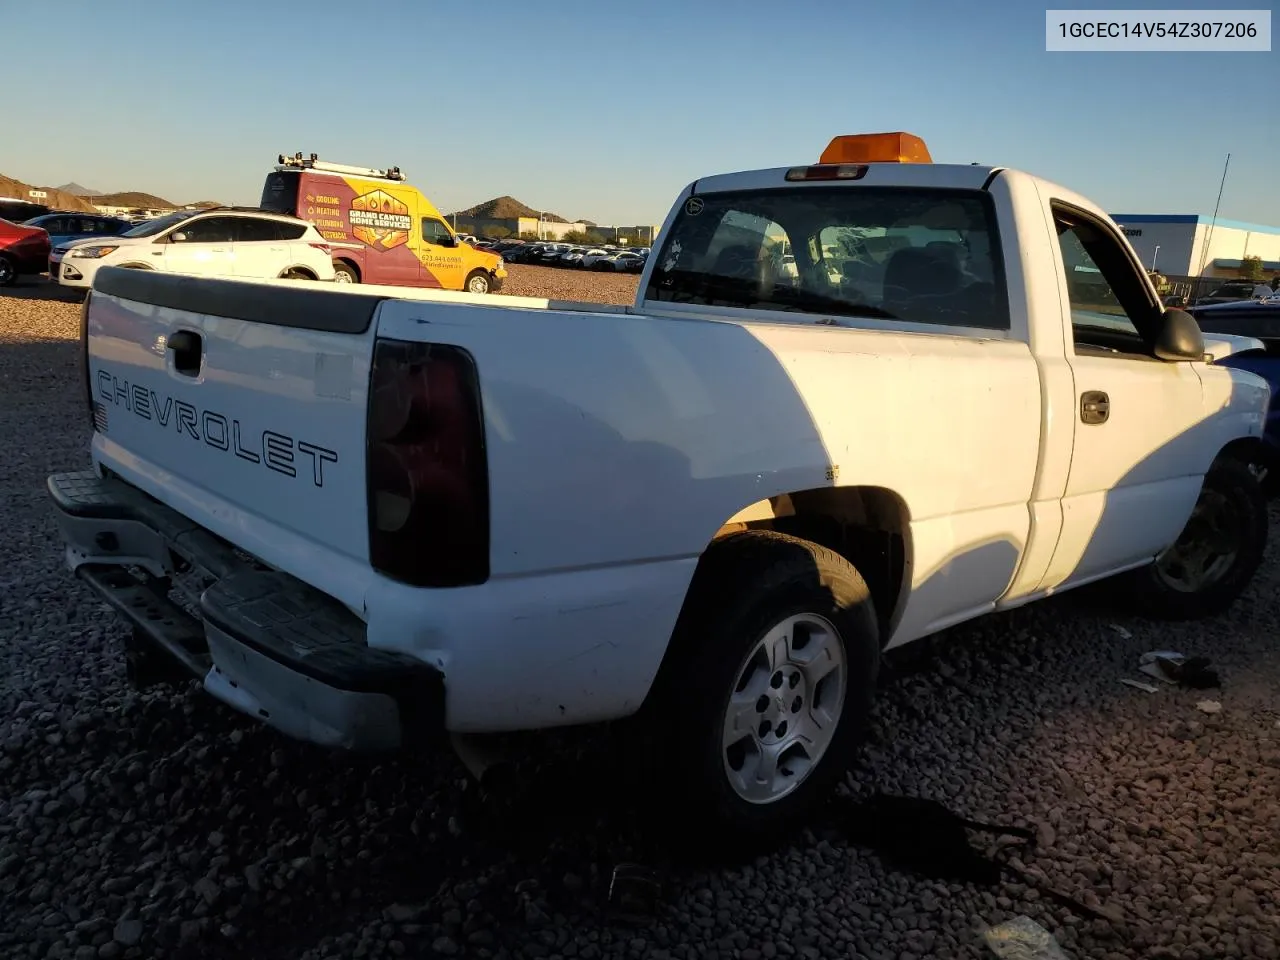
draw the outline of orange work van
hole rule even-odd
[[[266,176],[260,207],[311,221],[332,247],[337,282],[397,285],[487,293],[499,290],[506,274],[501,256],[474,248],[458,239],[437,209],[421,191],[406,182],[398,167],[383,170],[321,162],[315,153],[306,158],[300,153],[291,156],[279,155],[277,167]]]

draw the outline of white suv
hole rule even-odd
[[[118,236],[75,241],[55,247],[50,256],[50,277],[65,287],[90,288],[97,270],[107,265],[211,276],[333,281],[335,273],[330,248],[312,224],[296,218],[253,209],[228,207],[194,211],[179,211],[138,225]]]

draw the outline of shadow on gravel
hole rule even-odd
[[[82,303],[85,297],[85,291],[63,287],[40,276],[40,278],[24,278],[14,285],[0,288],[0,298],[7,297],[22,300],[38,300],[68,303]]]

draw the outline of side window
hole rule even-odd
[[[246,218],[237,218],[237,230],[236,241],[241,243],[252,242],[272,242],[280,240],[276,222],[271,220],[245,217]]]
[[[1010,330],[1007,293],[991,197],[979,190],[882,188],[858,185],[717,192],[689,198],[677,216],[656,261],[645,298],[666,302],[776,310],[991,330]]]
[[[276,225],[281,239],[287,241],[292,241],[301,239],[307,230],[307,225],[305,224],[277,221]]]
[[[236,230],[235,218],[223,217],[205,217],[180,225],[169,237],[171,242],[194,243],[229,243],[234,242]]]
[[[44,222],[40,226],[52,235],[64,234],[73,232],[71,223],[70,225],[66,218],[59,217]]]
[[[90,234],[97,234],[103,232],[103,225],[101,221],[94,218],[83,218],[79,220],[78,227],[79,232]]]
[[[1150,355],[1148,344],[1156,311],[1138,270],[1114,233],[1094,218],[1055,204],[1053,212],[1070,306],[1074,341],[1078,352],[1120,357]]]
[[[432,218],[422,218],[422,231],[424,242],[439,245],[447,242],[450,235],[446,226],[439,220]]]

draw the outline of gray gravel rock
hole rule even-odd
[[[619,810],[605,800],[578,803],[555,818],[523,807],[507,833],[476,822],[458,765],[446,755],[387,760],[342,756],[286,740],[219,706],[193,685],[136,693],[126,686],[118,645],[123,629],[102,603],[65,572],[42,488],[47,472],[85,464],[88,433],[76,362],[77,307],[30,285],[0,295],[0,642],[0,956],[127,959],[158,956],[268,960],[407,956],[616,958],[983,958],[982,928],[1026,913],[1076,957],[1280,958],[1280,726],[1280,594],[1274,549],[1251,590],[1226,617],[1202,624],[1158,625],[1117,617],[1088,596],[1067,596],[955,629],[896,659],[875,712],[872,736],[849,778],[851,796],[873,789],[932,797],[968,816],[1029,826],[1040,843],[1019,861],[1047,883],[1121,920],[1078,918],[1024,883],[986,890],[897,873],[823,823],[774,855],[714,870],[674,870],[659,913],[645,924],[606,916],[599,906],[614,863],[649,860],[650,852]],[[1220,714],[1196,711],[1205,694],[1168,688],[1152,695],[1121,685],[1143,651],[1170,648],[1210,658],[1223,677]],[[635,280],[514,267],[509,293],[627,300]],[[607,747],[575,744],[564,749],[570,775],[539,759],[547,777],[582,791]]]

